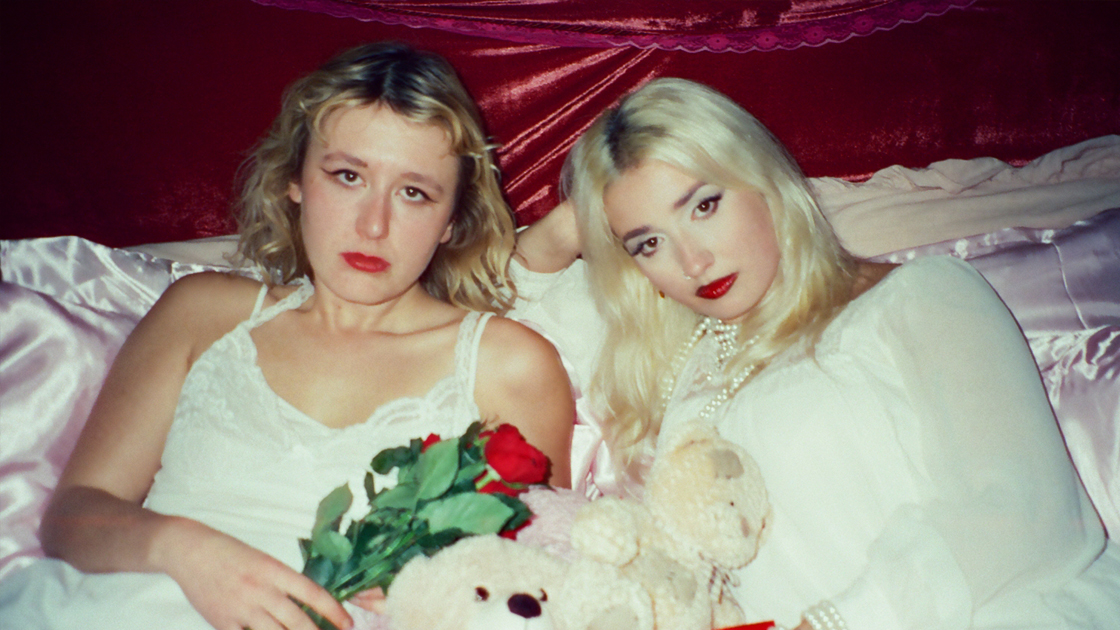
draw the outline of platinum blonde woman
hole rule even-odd
[[[271,282],[214,273],[190,275],[172,285],[131,335],[118,356],[44,516],[40,539],[51,558],[35,563],[0,584],[0,618],[11,628],[312,630],[315,626],[293,600],[306,603],[340,628],[350,628],[353,619],[327,592],[298,572],[303,565],[297,539],[309,535],[319,500],[344,481],[357,491],[375,453],[433,433],[451,438],[479,419],[510,423],[552,460],[552,484],[569,485],[568,459],[574,412],[569,381],[552,345],[515,321],[491,316],[509,303],[507,266],[513,247],[513,221],[502,198],[476,108],[445,60],[398,45],[372,44],[346,52],[290,87],[272,130],[256,150],[246,179],[241,220],[241,254],[260,266]]]
[[[567,201],[520,236],[519,255],[526,281],[538,286],[585,282],[598,310],[583,310],[582,337],[569,336],[565,353],[595,355],[592,393],[618,473],[638,487],[661,433],[676,423],[707,420],[753,455],[762,470],[773,509],[757,559],[734,575],[733,592],[749,621],[771,620],[797,630],[1108,628],[1120,618],[1120,553],[1110,544],[1066,452],[1032,356],[1013,318],[981,276],[963,261],[936,256],[892,268],[858,261],[845,252],[819,210],[796,163],[764,127],[741,107],[705,86],[679,79],[657,79],[602,114],[574,146],[566,165]],[[602,337],[588,336],[591,318],[601,318]]]

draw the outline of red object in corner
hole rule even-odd
[[[772,621],[764,621],[766,622],[761,622],[749,624],[745,624],[732,627],[724,628],[721,630],[768,630],[775,627],[775,623]]]

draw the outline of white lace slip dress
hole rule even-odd
[[[303,281],[297,290],[274,305],[262,309],[266,290],[263,286],[252,316],[206,350],[192,366],[184,383],[157,475],[144,505],[154,511],[193,518],[268,553],[300,571],[303,567],[297,540],[309,534],[319,500],[336,487],[348,481],[355,496],[355,514],[366,510],[362,480],[375,453],[435,433],[445,437],[461,434],[480,414],[474,399],[478,347],[489,314],[468,313],[461,322],[455,352],[455,370],[422,396],[396,399],[379,407],[365,422],[337,429],[324,426],[285,401],[270,388],[257,364],[257,351],[249,332],[284,311],[301,306],[314,291],[310,282]],[[41,560],[9,577],[0,587],[0,628],[202,629],[211,627],[191,607],[175,582],[165,575],[133,573],[85,574],[58,560]]]

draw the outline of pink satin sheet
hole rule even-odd
[[[94,402],[109,367],[126,336],[174,279],[215,266],[174,262],[124,250],[107,248],[72,236],[0,243],[3,279],[0,283],[0,578],[24,560],[42,555],[36,533],[45,505]]]

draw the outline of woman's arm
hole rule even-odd
[[[91,572],[151,570],[148,553],[163,519],[139,507],[158,468],[180,390],[193,357],[197,329],[188,287],[199,284],[197,278],[174,283],[139,323],[120,350],[49,503],[39,532],[45,552],[63,559],[82,570]]]
[[[476,400],[484,418],[515,425],[528,442],[542,451],[552,462],[550,485],[571,488],[570,462],[572,433],[575,420],[575,406],[570,383],[557,351],[546,339],[517,322],[494,317],[485,328],[479,354]]]
[[[573,208],[566,200],[532,224],[519,232],[515,254],[516,259],[529,270],[540,273],[553,273],[567,268],[581,253],[580,241]]]
[[[272,557],[195,521],[156,513],[141,506],[159,466],[179,394],[191,364],[204,349],[248,315],[259,284],[218,274],[200,274],[182,279],[170,287],[123,344],[44,515],[40,535],[44,550],[86,572],[161,572],[178,581],[193,606],[216,628],[278,628],[278,620],[291,630],[315,628],[289,597],[308,603],[337,623],[348,627],[350,618],[324,590]]]
[[[862,578],[834,602],[851,627],[966,628],[980,615],[1023,614],[1024,592],[1057,588],[1084,570],[1104,545],[1103,531],[1070,462],[1031,353],[1011,314],[983,279],[965,263],[951,259],[929,259],[908,264],[921,266],[905,277],[910,286],[881,324],[916,420],[898,425],[898,437],[914,464],[916,482],[928,499],[896,513],[870,549],[868,568]]]

